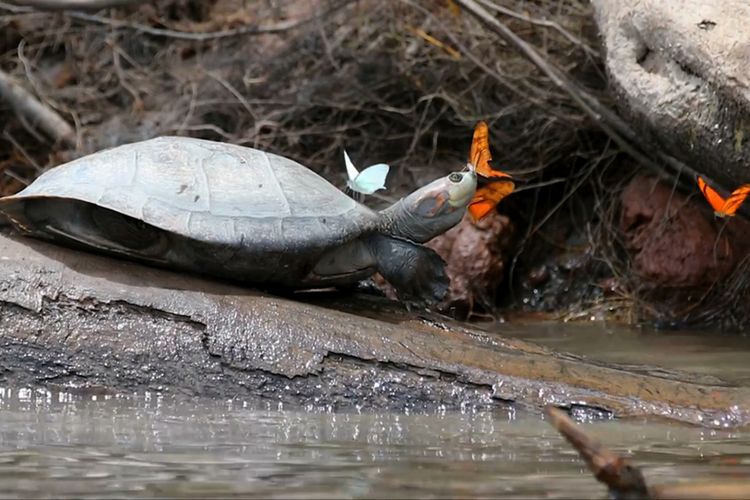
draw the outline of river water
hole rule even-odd
[[[568,444],[539,415],[507,410],[428,413],[337,413],[311,408],[293,408],[266,401],[202,399],[152,393],[96,394],[33,388],[0,388],[0,497],[191,497],[318,498],[491,497],[606,498],[606,491],[593,478]],[[750,431],[713,430],[663,422],[608,420],[581,424],[617,452],[630,454],[652,483],[750,477]],[[571,351],[586,351],[594,357],[621,362],[662,362],[673,368],[694,368],[739,382],[750,381],[750,369],[740,361],[750,353],[750,344],[742,337],[708,337],[704,335],[633,331],[609,331],[602,326],[574,328],[560,326],[504,327],[504,332]]]

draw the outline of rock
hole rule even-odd
[[[436,251],[446,262],[446,271],[450,281],[450,287],[444,303],[447,308],[467,309],[470,313],[478,303],[487,309],[493,307],[495,291],[504,278],[506,253],[513,234],[513,226],[508,217],[494,211],[481,221],[473,224],[467,215],[456,227],[430,241],[427,245]]]
[[[654,147],[665,149],[668,153],[723,184],[730,191],[740,183],[750,181],[750,102],[750,72],[746,71],[750,63],[750,4],[745,0],[727,0],[719,2],[700,0],[592,0],[601,35],[606,49],[606,66],[611,86],[619,98],[619,107],[641,134],[639,138]]]
[[[367,311],[378,319],[272,296],[208,280],[61,248],[28,238],[14,239],[0,234],[0,384],[14,387],[41,384],[87,389],[179,391],[186,394],[231,397],[253,396],[313,407],[428,410],[514,405],[540,410],[545,404],[591,406],[618,415],[657,415],[699,424],[730,426],[750,424],[750,388],[733,387],[713,377],[699,376],[640,366],[633,368],[599,364],[524,342],[446,322],[442,317],[428,322],[407,314],[384,317],[382,311]]]
[[[750,248],[750,223],[737,217],[723,221],[714,219],[710,208],[700,194],[690,197],[683,195],[672,187],[652,177],[639,175],[632,180],[622,193],[622,208],[620,224],[625,247],[630,253],[633,269],[639,277],[656,286],[683,287],[709,286],[727,275],[746,254]]]

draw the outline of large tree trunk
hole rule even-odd
[[[418,409],[516,404],[538,408],[548,403],[592,405],[622,415],[661,415],[697,423],[714,421],[740,425],[750,421],[750,389],[729,387],[712,378],[697,378],[660,371],[656,377],[645,369],[634,371],[600,365],[533,345],[455,326],[444,328],[413,319],[393,317],[383,321],[295,301],[258,294],[245,289],[57,247],[31,239],[0,235],[0,383],[8,385],[39,384],[120,389],[153,389],[222,396],[259,396],[300,404]]]
[[[606,65],[612,86],[619,97],[622,111],[643,134],[644,139],[694,168],[723,183],[726,188],[732,189],[742,182],[750,182],[750,32],[750,3],[744,0],[707,1],[703,0],[592,0],[606,50]]]

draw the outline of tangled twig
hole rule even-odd
[[[298,28],[332,12],[354,0],[343,0],[333,4],[328,8],[301,20],[289,20],[262,26],[244,26],[233,29],[208,32],[190,32],[159,28],[135,22],[124,21],[99,15],[73,11],[66,14],[73,18],[79,20],[105,25],[115,29],[129,29],[154,36],[193,41],[206,41],[214,39],[242,36],[283,33]],[[21,13],[34,12],[34,9],[0,2],[0,7],[12,12]]]
[[[5,72],[0,69],[0,97],[8,101],[14,110],[29,121],[32,126],[36,125],[57,141],[72,145],[76,143],[76,134],[74,129],[59,115],[53,110],[38,100]]]
[[[29,7],[38,10],[54,11],[73,10],[99,10],[107,8],[118,7],[140,3],[145,3],[145,0],[12,0],[12,3],[24,7]]]
[[[655,155],[662,163],[656,162],[636,145],[637,132],[613,111],[601,104],[597,98],[582,88],[555,67],[532,47],[505,25],[499,21],[474,0],[455,0],[457,4],[462,6],[491,30],[506,41],[517,47],[519,51],[549,77],[554,84],[566,92],[592,120],[626,152],[643,165],[648,167],[660,174],[665,174],[662,164],[666,164],[678,172],[686,171],[696,177],[697,172],[677,159],[660,150],[654,151]],[[492,4],[487,0],[478,0],[483,4]]]

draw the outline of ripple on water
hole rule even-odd
[[[465,497],[510,494],[516,497],[604,497],[604,490],[593,479],[569,446],[540,417],[513,410],[449,412],[439,410],[429,414],[330,412],[289,408],[274,401],[220,400],[174,397],[151,392],[136,394],[84,394],[43,389],[0,387],[0,489],[6,496],[145,497],[161,496],[216,497],[237,496],[262,498],[413,497]],[[734,431],[710,430],[673,425],[607,421],[583,424],[618,452],[633,452],[637,462],[645,465],[647,477],[663,482],[683,477],[719,477],[750,473],[750,434]]]

